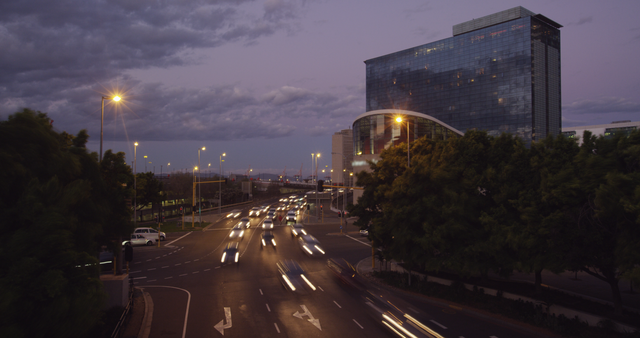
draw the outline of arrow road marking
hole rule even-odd
[[[225,320],[222,320],[217,324],[213,327],[217,330],[223,335],[224,335],[224,329],[228,329],[232,327],[232,324],[230,307],[224,307],[225,316]],[[224,324],[224,323],[226,319],[227,324]]]
[[[298,319],[303,319],[304,315],[309,317],[308,321],[310,322],[320,330],[322,331],[319,319],[315,319],[305,305],[300,305],[301,307],[304,311],[305,312],[301,314],[298,310],[292,315],[295,317],[300,318]]]

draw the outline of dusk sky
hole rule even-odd
[[[253,175],[260,173],[280,174],[286,166],[287,176],[297,174],[302,163],[304,178],[311,174],[311,153],[321,152],[319,167],[330,166],[331,134],[350,127],[356,117],[365,112],[365,60],[453,36],[453,25],[518,6],[544,15],[564,26],[561,30],[563,126],[596,125],[622,120],[640,121],[640,19],[640,0],[518,0],[383,1],[323,0],[180,0],[168,1],[146,0],[1,0],[0,5],[0,121],[24,107],[48,113],[56,130],[75,134],[86,128],[91,136],[88,148],[99,151],[101,96],[119,94],[124,98],[120,103],[105,100],[104,149],[126,152],[129,164],[134,159],[133,143],[137,140],[137,172],[144,171],[144,155],[148,156],[147,171],[168,172],[197,166],[198,148],[207,147],[201,154],[201,167],[218,173],[220,153],[225,152],[224,172],[242,174],[251,166]]]

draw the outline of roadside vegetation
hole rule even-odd
[[[618,283],[621,279],[630,280],[637,285],[640,281],[640,181],[640,131],[608,138],[594,136],[587,131],[582,137],[582,145],[561,135],[532,143],[528,149],[520,139],[506,134],[494,138],[481,131],[467,131],[463,137],[435,141],[424,138],[411,143],[411,167],[407,168],[407,144],[401,144],[383,151],[380,162],[370,163],[371,171],[358,173],[357,183],[365,189],[357,205],[348,207],[350,214],[359,218],[354,225],[369,229],[369,237],[384,259],[404,262],[407,269],[435,272],[446,271],[455,273],[463,278],[476,277],[487,282],[489,271],[507,277],[515,270],[535,274],[535,294],[542,297],[542,271],[583,271],[601,280],[611,291],[614,307],[609,310],[612,318],[623,318],[622,305]]]

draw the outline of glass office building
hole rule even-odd
[[[484,130],[496,136],[504,132],[517,135],[527,142],[543,139],[548,134],[559,134],[561,129],[560,62],[560,25],[542,15],[533,13],[521,7],[511,9],[453,26],[453,37],[404,50],[365,61],[366,67],[366,112],[387,109],[400,109],[428,115],[460,131],[473,129]]]

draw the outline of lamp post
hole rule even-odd
[[[201,179],[200,152],[200,150],[204,151],[207,148],[203,147],[200,149],[198,149],[198,174],[199,172],[198,179],[198,200],[199,218],[199,222],[201,226],[201,189],[200,185]]]
[[[138,142],[135,142],[134,145],[134,228],[136,227],[137,223],[137,150]]]
[[[112,99],[117,102],[121,99],[118,95],[112,97],[104,96],[101,97],[101,122],[100,143],[100,157],[99,155],[100,163],[102,160],[103,140],[103,131],[104,111],[104,100],[107,99]]]
[[[222,153],[220,156],[220,166],[219,191],[219,214],[221,214],[221,189],[222,171],[222,165],[223,159],[221,158],[226,156],[226,153]]]
[[[312,160],[314,159],[315,159],[315,167],[316,187],[316,193],[315,191],[316,199],[316,220],[320,219],[319,218],[319,211],[317,207],[319,203],[318,199],[318,183],[319,183],[317,179],[317,169],[318,163],[317,165],[317,160],[320,156],[320,153],[312,153]],[[312,169],[312,179],[313,177],[313,167]],[[313,165],[313,161],[312,161],[312,165]]]
[[[408,162],[408,169],[410,166],[410,149],[409,144],[410,140],[409,138],[410,134],[409,123],[409,119],[407,119],[407,144]],[[402,123],[402,119],[401,117],[397,117],[395,122]]]

